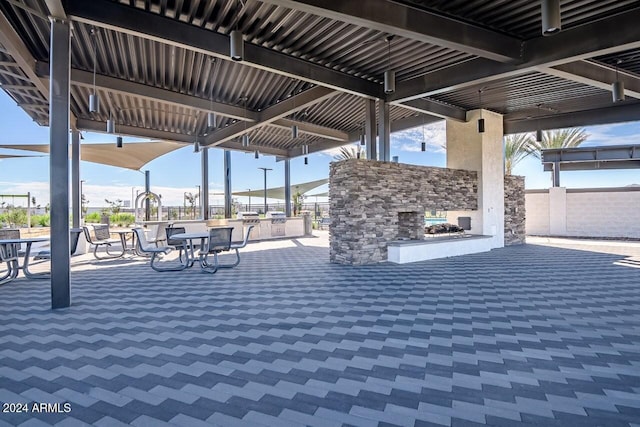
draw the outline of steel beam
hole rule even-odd
[[[383,32],[487,58],[501,62],[515,62],[520,60],[521,40],[504,34],[448,17],[386,0],[367,0],[365,5],[357,1],[315,0],[263,0],[263,2],[273,4]]]
[[[67,0],[66,11],[74,20],[147,39],[153,40],[224,59],[229,59],[230,41],[227,35],[197,27],[197,26],[108,0]],[[349,93],[375,98],[384,96],[380,84],[334,70],[328,67],[249,43],[245,43],[243,64]]]
[[[535,118],[534,120],[527,118],[504,116],[504,133],[509,134],[529,132],[533,132],[539,129],[555,129],[616,123],[632,121],[637,121],[640,116],[640,102],[633,103],[625,103],[621,105],[613,105],[609,107],[578,111],[554,114]]]
[[[51,301],[53,309],[69,307],[71,303],[70,288],[70,240],[69,217],[69,138],[70,116],[69,110],[70,100],[70,47],[71,35],[70,22],[56,19],[51,19],[50,48],[50,58],[51,70],[49,106],[50,138],[50,187],[51,287]]]
[[[390,151],[390,135],[391,131],[390,126],[390,105],[381,99],[378,103],[378,114],[379,118],[378,123],[378,151],[379,153],[378,160],[387,162],[391,160]]]
[[[254,123],[238,122],[208,135],[205,140],[205,144],[215,146],[227,141],[237,138],[247,132],[286,117],[298,111],[304,110],[310,106],[336,95],[338,92],[327,88],[318,86],[307,90],[299,94],[295,95],[260,112],[258,121]]]
[[[400,105],[405,108],[436,117],[440,119],[450,119],[462,122],[466,122],[466,110],[458,107],[429,99],[423,98],[418,98],[420,99],[411,100],[401,104],[395,103],[396,105]]]
[[[572,171],[595,170],[610,170],[633,169],[640,169],[640,160],[627,160],[625,161],[585,161],[569,163],[560,163],[560,171]],[[544,163],[544,172],[552,172],[554,164],[552,163]]]
[[[72,198],[71,202],[72,208],[72,226],[75,228],[79,228],[81,224],[81,203],[80,180],[80,165],[81,155],[80,132],[77,130],[73,130],[71,134],[72,138],[71,173],[71,178]]]
[[[633,160],[640,161],[640,144],[638,145],[622,145],[594,147],[584,147],[553,149],[547,149],[542,151],[542,163],[556,162],[597,161],[614,161]]]
[[[96,88],[103,89],[113,93],[132,96],[179,106],[192,108],[207,112],[211,111],[220,115],[240,120],[255,121],[258,115],[241,107],[217,102],[202,98],[144,84],[103,75],[97,74],[95,84]],[[93,73],[73,68],[71,72],[71,80],[73,84],[87,88],[93,88]],[[36,72],[43,78],[48,78],[48,63],[38,62],[36,66]]]
[[[201,191],[201,216],[203,220],[209,220],[209,151],[207,147],[201,147],[201,170],[202,174]]]
[[[376,141],[377,134],[376,119],[376,111],[375,100],[364,99],[365,107],[365,141],[366,159],[375,160],[377,159]]]
[[[299,132],[310,135],[338,141],[347,141],[349,133],[335,129],[317,125],[301,121],[283,118],[270,123],[271,126],[286,129],[290,129],[294,125],[298,126]]]
[[[15,31],[10,23],[0,10],[0,44],[5,47],[7,51],[18,65],[27,78],[29,82],[35,86],[45,100],[50,101],[49,96],[49,84],[38,77],[35,71],[35,67],[36,61],[20,37]],[[76,129],[76,116],[71,112],[69,113],[71,129]],[[21,75],[20,78],[24,79]]]
[[[292,217],[291,206],[291,200],[292,202],[291,193],[291,182],[290,163],[290,159],[284,159],[284,177],[285,185],[284,183],[285,199],[285,217]]]
[[[231,152],[228,150],[224,150],[224,175],[224,204],[225,218],[230,219],[232,216],[232,195],[231,172]]]
[[[536,70],[540,67],[550,67],[612,53],[640,48],[640,28],[637,24],[640,19],[640,8],[634,10],[565,30],[551,37],[539,37],[523,43],[523,62],[516,64],[499,63],[485,58],[478,58],[398,83],[395,93],[388,97],[388,101],[402,102],[487,83],[493,81],[511,77]]]
[[[612,83],[618,79],[624,83],[625,91],[625,95],[634,98],[640,99],[640,78],[623,70],[616,72],[615,68],[598,62],[587,60],[578,61],[559,65],[552,67],[540,67],[540,72],[605,90],[610,92]]]

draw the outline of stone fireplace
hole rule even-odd
[[[424,212],[416,211],[408,211],[406,212],[398,212],[398,239],[403,240],[407,239],[412,240],[422,239],[424,235]]]

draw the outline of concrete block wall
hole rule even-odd
[[[518,176],[508,175],[504,177],[504,190],[505,214],[504,212],[505,227],[504,242],[505,246],[520,244],[525,243],[526,232],[525,225],[525,217],[527,216],[525,204],[525,184],[524,177]]]
[[[638,212],[640,212],[640,188],[633,187],[615,188],[575,189],[551,188],[552,195],[546,190],[526,190],[526,232],[530,235],[580,237],[625,238],[640,238],[640,224]]]
[[[350,159],[331,163],[330,168],[329,191],[331,223],[329,227],[330,235],[330,262],[355,265],[375,263],[387,260],[387,243],[399,237],[399,212],[419,212],[421,218],[426,210],[477,210],[478,177],[477,172],[473,171],[427,167],[388,162],[358,159]]]

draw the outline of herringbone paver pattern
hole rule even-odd
[[[0,413],[0,425],[197,426],[387,426],[472,425],[628,426],[640,423],[640,269],[619,262],[623,256],[532,245],[495,250],[489,253],[405,265],[345,266],[329,264],[327,248],[302,246],[244,253],[240,267],[210,275],[192,269],[181,272],[157,273],[134,261],[100,262],[100,269],[77,269],[73,275],[73,306],[67,310],[50,311],[48,282],[19,280],[0,288],[0,402],[69,402],[72,411],[64,414]]]

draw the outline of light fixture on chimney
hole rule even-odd
[[[391,69],[391,42],[393,38],[393,35],[388,35],[385,39],[388,45],[387,60],[387,68],[384,72],[384,91],[387,95],[395,92],[395,71]]]
[[[616,77],[615,81],[612,85],[612,94],[614,103],[620,102],[625,100],[624,83],[623,81],[619,80],[618,67],[622,60],[617,60],[615,70],[615,77]]]
[[[97,36],[95,28],[91,28],[91,35],[93,46],[93,88],[92,92],[89,96],[89,113],[99,113],[99,98],[96,92],[96,74],[97,52],[97,45],[96,38]]]
[[[542,31],[543,36],[548,36],[560,32],[561,28],[561,21],[560,0],[541,0],[541,9]]]
[[[484,133],[485,131],[485,121],[483,117],[482,119],[482,96],[481,98],[482,93],[482,89],[478,90],[479,97],[479,101],[480,117],[477,122],[477,125],[478,133]]]

